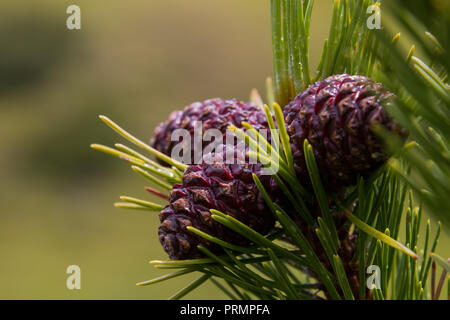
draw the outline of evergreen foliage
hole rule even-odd
[[[267,147],[267,142],[248,124],[242,124],[247,130],[230,127],[250,148],[249,154],[266,164],[279,163],[280,168],[274,177],[296,210],[297,217],[290,215],[272,201],[257,176],[252,177],[277,221],[277,226],[269,235],[263,236],[236,219],[217,210],[211,210],[213,220],[249,239],[252,245],[245,247],[236,246],[191,227],[189,231],[223,247],[224,255],[218,256],[203,246],[198,248],[207,258],[175,261],[150,261],[155,268],[170,269],[168,274],[148,281],[140,282],[138,286],[146,286],[192,273],[198,273],[200,277],[170,297],[180,299],[206,281],[211,281],[231,299],[438,299],[443,291],[443,283],[448,282],[449,261],[434,254],[441,230],[438,222],[424,221],[424,211],[441,220],[447,228],[450,224],[450,139],[450,98],[447,77],[450,66],[448,55],[450,48],[450,11],[435,7],[431,1],[405,0],[383,2],[381,10],[388,10],[424,52],[424,58],[415,57],[413,49],[406,55],[398,45],[399,34],[394,36],[391,30],[369,30],[366,25],[368,7],[381,5],[371,0],[334,0],[329,38],[325,41],[319,66],[315,72],[310,71],[308,41],[313,0],[271,0],[274,71],[274,81],[267,80],[267,103],[264,107],[271,129],[280,131],[272,136],[276,143],[274,148]],[[324,191],[311,145],[305,139],[304,154],[313,189],[309,192],[296,177],[290,148],[281,108],[313,82],[338,73],[359,74],[379,80],[397,95],[392,114],[411,134],[407,145],[379,129],[397,152],[394,158],[368,178],[360,178],[357,185],[348,189],[342,197]],[[102,120],[133,144],[168,163],[170,167],[165,166],[120,143],[111,148],[95,144],[93,148],[116,156],[132,165],[132,169],[162,190],[148,189],[165,201],[172,184],[179,183],[186,166],[164,155],[130,134],[103,115]],[[356,236],[356,252],[350,258],[342,253],[344,245],[336,219],[340,212],[351,227],[345,231]],[[130,209],[160,211],[163,205],[125,196],[115,206]],[[380,282],[369,288],[365,284],[373,271],[366,269],[372,265],[379,267]],[[304,201],[313,197],[319,205],[319,217],[310,212]],[[261,98],[254,90],[250,98],[261,106]],[[305,222],[313,237],[302,228],[297,219]],[[356,267],[356,281],[349,272],[350,264]]]

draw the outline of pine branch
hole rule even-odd
[[[394,4],[392,9],[398,19],[417,40],[433,63],[428,64],[414,55],[414,48],[406,56],[396,47],[400,37],[368,30],[365,25],[367,8],[376,2],[368,0],[334,1],[331,27],[317,71],[311,74],[309,63],[309,31],[313,0],[271,0],[274,71],[274,82],[267,80],[267,106],[257,91],[251,91],[251,100],[264,109],[272,135],[272,145],[248,123],[242,123],[244,130],[229,127],[249,148],[248,155],[268,167],[275,166],[279,169],[273,176],[294,210],[288,213],[273,201],[258,177],[253,175],[254,182],[279,224],[266,237],[225,212],[211,210],[213,220],[249,240],[251,244],[245,247],[232,244],[191,226],[187,231],[223,248],[219,254],[203,246],[197,247],[206,258],[176,261],[150,261],[156,269],[170,269],[170,273],[151,280],[139,282],[137,286],[147,286],[196,272],[201,276],[173,295],[172,299],[181,299],[209,279],[231,299],[417,299],[438,298],[443,288],[450,263],[435,254],[440,232],[440,223],[433,234],[434,224],[427,220],[423,250],[418,249],[423,215],[422,202],[447,224],[450,210],[448,201],[450,174],[449,89],[447,83],[449,41],[437,32],[441,29],[433,25],[428,34],[410,22],[415,21],[427,27],[431,20],[420,10],[425,8],[416,1],[408,2],[408,10]],[[415,142],[404,147],[399,141],[383,133],[393,148],[400,150],[391,161],[365,180],[360,176],[357,185],[338,197],[325,191],[311,145],[305,140],[304,151],[307,168],[312,186],[312,192],[306,189],[296,175],[289,138],[280,105],[284,106],[313,81],[338,73],[346,72],[367,75],[375,74],[399,97],[393,106],[392,116],[408,129]],[[169,164],[169,168],[122,144],[116,144],[114,149],[94,143],[92,148],[112,155],[132,165],[132,169],[149,180],[159,190],[149,187],[148,191],[165,201],[174,183],[180,183],[183,172],[187,166],[170,158],[144,143],[102,115],[102,120],[127,140]],[[141,210],[160,211],[163,205],[123,195],[117,207]],[[379,286],[366,288],[369,265],[378,265],[381,275]],[[436,25],[448,27],[448,17],[443,15]],[[410,178],[412,171],[423,179],[420,183]],[[443,270],[440,278],[436,279],[438,265]],[[405,236],[401,235],[402,216]]]
[[[447,198],[450,191],[450,155],[449,151],[450,141],[450,94],[447,77],[450,71],[450,65],[448,57],[450,50],[450,43],[448,39],[448,31],[450,27],[450,20],[445,11],[434,7],[428,2],[413,0],[406,5],[404,1],[394,1],[386,2],[387,7],[394,15],[396,19],[409,34],[418,47],[425,53],[424,58],[415,57],[413,49],[405,56],[398,45],[390,40],[390,29],[378,34],[379,38],[386,50],[378,52],[380,79],[388,86],[399,93],[398,98],[391,109],[392,114],[409,132],[411,137],[418,142],[420,148],[415,148],[404,154],[403,158],[413,165],[414,171],[419,177],[412,180],[398,172],[400,176],[408,182],[435,218],[441,220],[446,227],[450,227],[450,203]],[[391,140],[391,148],[399,147],[395,140]],[[431,61],[428,65],[424,60]]]

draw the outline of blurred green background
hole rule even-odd
[[[204,0],[78,1],[46,0],[34,1],[14,0],[0,3],[0,172],[0,299],[165,299],[191,280],[189,276],[148,287],[136,287],[136,282],[153,278],[164,273],[153,268],[147,261],[167,258],[157,239],[158,215],[114,209],[112,204],[122,194],[155,200],[142,189],[147,183],[118,160],[91,150],[88,144],[96,142],[110,145],[123,140],[97,119],[98,113],[107,115],[141,138],[148,140],[158,122],[165,120],[170,112],[194,101],[214,97],[247,99],[251,89],[255,87],[263,91],[265,77],[272,74],[272,60],[269,18],[269,0],[238,0],[216,1]],[[320,51],[328,30],[331,7],[329,0],[318,0],[313,14],[311,44],[312,65],[317,64]],[[74,3],[81,7],[82,30],[69,31],[66,27],[66,7]],[[66,285],[66,267],[73,264],[81,266],[81,290],[67,290]],[[207,284],[187,296],[193,299],[225,298],[214,286]],[[450,241],[444,234],[441,249]]]

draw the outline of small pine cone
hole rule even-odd
[[[268,192],[276,198],[278,191],[277,185],[270,176],[261,175],[262,164],[242,163],[228,164],[218,160],[209,165],[210,161],[203,161],[200,165],[190,165],[182,177],[182,183],[174,185],[170,195],[169,204],[159,214],[161,223],[158,233],[161,244],[171,259],[176,260],[190,259],[202,257],[201,252],[197,249],[197,245],[201,244],[213,252],[217,253],[221,251],[219,246],[204,239],[187,230],[186,226],[191,226],[227,242],[238,245],[248,245],[248,240],[240,235],[222,225],[211,218],[210,209],[216,209],[237,219],[261,234],[267,234],[274,225],[274,218],[252,178],[253,173],[258,176]]]
[[[326,189],[330,191],[342,190],[343,187],[353,185],[357,182],[358,175],[367,176],[387,161],[390,156],[385,149],[382,141],[371,129],[372,125],[381,125],[387,130],[404,138],[406,135],[388,115],[385,109],[393,95],[379,84],[364,76],[342,74],[333,76],[313,84],[285,107],[284,114],[287,130],[290,138],[296,173],[306,186],[311,186],[303,152],[303,143],[306,138],[312,146],[322,180]]]
[[[199,102],[195,102],[187,106],[181,111],[173,111],[166,122],[160,123],[156,128],[151,143],[154,148],[171,157],[172,149],[182,140],[176,141],[171,141],[172,133],[177,129],[185,129],[189,131],[191,135],[191,163],[194,163],[194,126],[196,121],[202,121],[202,133],[209,129],[219,129],[225,136],[227,127],[232,124],[238,128],[242,128],[241,122],[245,121],[251,124],[256,130],[267,129],[268,125],[265,113],[259,107],[252,103],[246,103],[236,99],[226,100],[215,98]],[[211,142],[202,140],[202,150]]]

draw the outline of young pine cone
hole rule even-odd
[[[372,130],[372,125],[380,125],[389,131],[403,137],[407,136],[388,115],[385,109],[393,95],[379,84],[364,76],[342,74],[333,76],[313,84],[285,107],[284,114],[286,125],[290,140],[297,175],[306,186],[310,185],[308,172],[304,158],[303,143],[306,138],[312,146],[324,187],[330,191],[342,190],[343,187],[356,184],[358,175],[367,176],[387,161],[390,156],[385,149],[381,140]]]
[[[248,240],[245,238],[212,219],[210,209],[215,209],[232,216],[261,234],[267,234],[272,228],[275,222],[273,214],[267,206],[252,177],[253,172],[258,176],[269,194],[273,196],[275,202],[278,192],[278,188],[271,176],[261,175],[262,164],[250,164],[247,157],[244,163],[238,163],[230,164],[224,163],[222,155],[208,155],[212,157],[222,158],[217,161],[204,161],[198,165],[191,165],[184,173],[181,184],[174,185],[170,195],[169,204],[159,214],[161,223],[158,233],[161,244],[171,259],[178,260],[198,258],[203,256],[196,246],[201,244],[213,252],[220,252],[220,246],[210,242],[190,232],[186,227],[191,226],[227,242],[238,245],[248,245]],[[237,151],[233,154],[237,158]]]
[[[176,141],[171,141],[172,133],[177,129],[184,129],[188,130],[191,136],[191,160],[189,164],[194,163],[194,129],[196,121],[201,121],[202,125],[201,129],[203,134],[209,129],[217,129],[225,136],[227,127],[232,124],[238,128],[242,128],[241,123],[244,121],[250,123],[256,130],[267,129],[268,125],[265,113],[259,107],[252,103],[246,103],[236,99],[226,100],[215,98],[199,102],[195,102],[187,106],[182,110],[172,112],[166,122],[161,123],[156,127],[151,144],[154,148],[171,157],[172,149],[182,140]],[[202,140],[202,150],[211,142]],[[224,140],[218,143],[225,143],[225,137]],[[176,155],[182,157],[184,155]]]

